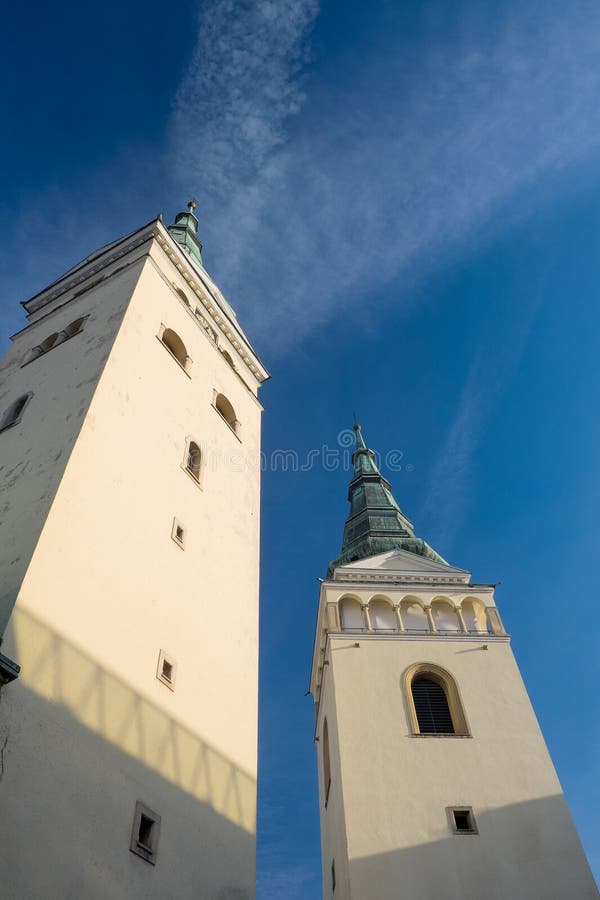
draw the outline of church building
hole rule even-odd
[[[98,250],[23,304],[28,322],[14,337],[0,368],[0,713],[0,895],[7,900],[146,900],[150,897],[181,900],[253,900],[255,893],[260,445],[261,406],[257,391],[268,375],[231,308],[204,267],[193,202],[168,228],[160,218]]]
[[[311,679],[316,714],[324,900],[592,900],[599,896],[494,600],[494,585],[472,583],[469,571],[449,565],[425,540],[416,536],[411,522],[399,508],[357,424],[353,475],[349,490],[350,507],[340,555],[330,562],[326,580],[321,582]]]

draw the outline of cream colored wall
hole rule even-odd
[[[597,897],[597,892],[507,639],[380,637],[380,636],[330,637],[324,701],[319,712],[319,724],[334,694],[340,746],[340,764],[351,889],[338,895],[343,900],[397,900],[399,892],[416,900],[433,898],[527,900]],[[458,682],[472,737],[412,737],[402,682],[405,669],[418,662],[434,663],[448,670]],[[449,829],[446,806],[473,806],[479,835],[454,835]],[[322,818],[325,833],[329,827],[325,813]]]
[[[341,787],[340,741],[334,691],[327,672],[323,684],[321,712],[318,730],[316,736],[319,795],[319,804],[321,820],[321,857],[324,900],[333,897],[331,865],[335,859],[336,881],[335,897],[349,897],[349,878],[344,809],[343,794]],[[330,755],[331,782],[327,804],[325,807],[326,789],[324,779],[323,750],[324,721],[327,720],[329,737]]]
[[[0,633],[3,632],[47,514],[123,315],[144,263],[134,255],[126,268],[91,291],[87,292],[19,334],[0,364],[0,416],[15,399],[32,390],[34,394],[20,423],[0,433]],[[28,365],[21,367],[30,350],[51,334],[83,315],[89,315],[84,331]]]
[[[155,244],[145,263],[20,590],[10,634],[2,649],[23,665],[20,680],[4,689],[11,710],[2,789],[18,823],[0,844],[13,859],[14,896],[34,896],[49,873],[54,897],[145,897],[149,895],[240,900],[254,897],[257,713],[260,406],[253,393],[229,366],[170,286],[180,275]],[[138,798],[162,815],[159,860],[153,868],[128,850],[135,803]],[[156,337],[161,323],[180,334],[193,361],[189,378]],[[200,488],[182,468],[187,436],[205,449]],[[211,404],[215,389],[230,398],[241,424],[241,443]],[[177,661],[177,678],[173,693],[155,678],[161,647]],[[170,537],[174,515],[186,527],[186,546],[182,551]],[[53,808],[70,841],[50,837],[55,820],[44,815]]]

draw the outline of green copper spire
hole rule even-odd
[[[178,213],[173,224],[167,227],[173,237],[180,245],[192,258],[196,262],[204,269],[201,253],[202,253],[202,244],[198,236],[198,220],[193,211],[197,205],[196,201],[193,198],[188,204],[188,211]]]
[[[328,575],[331,576],[335,567],[395,549],[402,549],[444,563],[443,559],[422,539],[415,536],[412,522],[402,513],[391,492],[391,485],[380,473],[375,462],[375,455],[365,444],[360,425],[355,425],[356,447],[352,457],[354,472],[349,488],[350,513],[346,521],[341,554],[329,563]]]

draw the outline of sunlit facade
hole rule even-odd
[[[432,900],[537,900],[541,898],[591,900],[598,894],[495,603],[495,585],[472,583],[470,572],[449,565],[420,537],[398,506],[357,426],[354,473],[349,492],[350,509],[340,555],[330,563],[327,579],[321,583],[311,679],[316,715],[315,737],[318,759],[324,900]]]
[[[28,319],[2,362],[0,392],[0,624],[2,628],[0,722],[2,817],[0,857],[1,895],[12,900],[77,897],[94,900],[158,897],[253,900],[255,879],[260,441],[259,386],[268,376],[231,309],[203,265],[192,204],[168,229],[160,218],[95,253],[24,304]]]

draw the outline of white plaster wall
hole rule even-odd
[[[18,397],[30,391],[35,393],[20,423],[0,433],[0,634],[4,629],[41,530],[125,310],[143,265],[134,255],[129,266],[114,276],[19,334],[0,364],[0,415]],[[79,317],[89,314],[84,331],[26,366],[21,365],[31,348]]]
[[[188,312],[170,285],[179,273],[154,244],[141,273],[21,587],[10,633],[2,649],[23,665],[20,679],[5,689],[8,730],[2,794],[15,819],[0,842],[15,897],[37,897],[44,882],[47,897],[134,897],[162,896],[245,900],[254,896],[257,712],[260,405]],[[140,799],[163,816],[158,862],[154,868],[130,853],[128,847],[135,802]],[[193,360],[190,379],[156,338],[161,322],[181,335]],[[188,435],[205,449],[200,488],[182,468]],[[241,443],[211,405],[215,389],[230,398],[241,424]],[[161,647],[177,661],[177,676],[173,693],[154,677]],[[186,550],[181,550],[170,537],[174,515],[186,526]],[[52,836],[57,823],[69,836],[69,842]],[[52,394],[55,408],[63,408],[59,389]]]
[[[350,900],[395,900],[402,895],[416,900],[501,898],[505,900],[538,900],[542,898],[596,898],[598,894],[508,642],[494,639],[488,641],[464,639],[353,636],[349,638],[330,637],[328,676],[335,695],[345,827],[347,838],[351,889]],[[450,671],[457,681],[473,737],[412,737],[402,685],[403,673],[416,662],[432,662]],[[446,806],[473,806],[479,835],[453,835],[448,825]]]
[[[317,736],[320,740],[316,743],[321,827],[321,851],[323,894],[324,900],[334,897],[344,899],[349,897],[349,876],[340,759],[340,749],[338,727],[338,720],[335,703],[335,693],[327,670],[324,676]],[[325,807],[326,787],[324,780],[323,755],[323,735],[325,719],[328,725],[330,755],[331,783],[327,805]],[[331,865],[335,861],[336,881],[335,896],[332,889]]]

